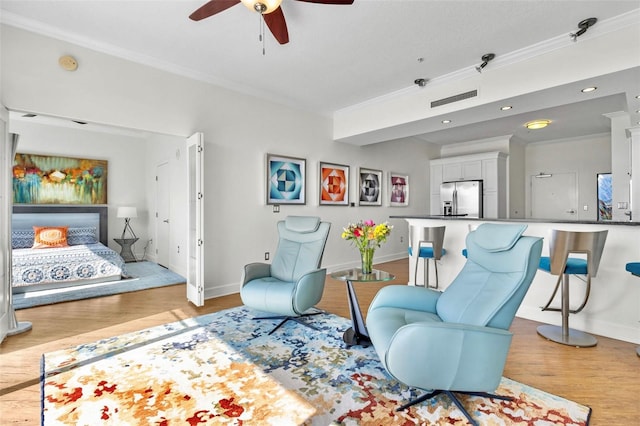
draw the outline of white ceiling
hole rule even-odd
[[[305,110],[328,115],[337,110],[411,87],[416,78],[433,79],[478,65],[483,54],[491,52],[501,56],[577,30],[578,21],[595,16],[601,22],[640,8],[640,1],[476,0],[356,0],[352,6],[322,5],[293,0],[283,0],[282,9],[287,21],[291,43],[279,46],[267,29],[264,56],[259,38],[259,15],[238,4],[219,14],[195,23],[188,18],[189,14],[202,5],[206,0],[46,0],[0,0],[2,22],[136,61]],[[607,132],[610,124],[600,114],[627,107],[624,97],[612,94],[581,104],[568,106],[548,105],[533,118],[550,118],[567,126],[555,126],[542,136],[523,130],[522,124],[529,116],[515,114],[487,124],[492,117],[483,117],[483,123],[422,135],[423,139],[441,144],[514,133],[526,141]],[[640,94],[640,71],[621,76]],[[550,100],[553,93],[540,94]],[[598,23],[588,31],[598,31]]]

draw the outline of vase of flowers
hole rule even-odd
[[[343,228],[342,238],[353,242],[359,250],[361,255],[361,264],[362,272],[367,274],[372,272],[373,259],[376,248],[380,247],[386,240],[390,234],[392,227],[387,222],[381,223],[376,225],[373,220],[366,220],[355,223],[351,223],[345,228]]]

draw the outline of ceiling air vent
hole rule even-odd
[[[463,93],[431,102],[431,108],[440,106],[459,101],[475,97],[477,96],[477,90],[473,90],[468,92]]]

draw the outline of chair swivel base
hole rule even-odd
[[[579,347],[591,347],[596,346],[597,340],[595,337],[587,333],[569,328],[565,331],[561,326],[547,325],[542,325],[537,327],[538,334],[547,339],[554,342],[570,346]]]
[[[396,409],[396,411],[402,411],[414,405],[432,398],[440,394],[446,394],[454,403],[457,407],[464,415],[473,426],[478,426],[478,422],[473,419],[468,411],[464,407],[459,399],[455,396],[454,392],[447,390],[435,390],[435,391],[425,394],[411,401]],[[513,398],[508,396],[504,396],[482,392],[457,392],[465,395],[476,396],[492,399],[496,399],[508,401],[513,401]]]
[[[266,320],[279,319],[283,320],[274,327],[268,334],[270,335],[274,333],[278,329],[288,321],[294,321],[317,331],[319,331],[318,328],[301,320],[300,318],[304,317],[317,315],[326,313],[322,311],[318,311],[320,312],[315,312],[303,314],[299,316],[278,316],[258,317],[254,317],[253,320]]]

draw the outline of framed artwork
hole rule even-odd
[[[361,168],[359,170],[358,182],[359,192],[359,205],[364,206],[381,206],[382,178],[382,171],[373,169]]]
[[[350,169],[348,165],[344,165],[322,162],[320,162],[319,177],[319,205],[349,206],[349,173]]]
[[[107,204],[107,178],[108,160],[100,160],[44,155],[16,153],[12,173],[13,199],[14,204],[53,204],[90,205]]]
[[[393,172],[389,172],[389,198],[390,206],[396,207],[397,206],[408,206],[409,200],[409,176],[405,174]]]
[[[267,174],[266,180],[267,204],[273,205],[288,204],[306,204],[306,160],[301,158],[290,157],[271,154],[267,154],[267,162],[266,166]]]
[[[597,221],[608,221],[612,220],[612,177],[611,173],[599,173],[597,176],[597,192],[598,214]]]

